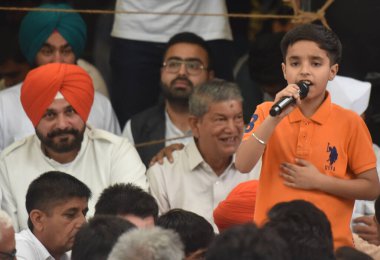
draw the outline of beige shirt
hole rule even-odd
[[[125,139],[102,130],[87,128],[85,132],[80,151],[72,163],[65,164],[61,164],[49,158],[41,151],[39,139],[35,134],[14,143],[3,151],[0,155],[0,187],[2,194],[1,208],[7,212],[13,220],[15,231],[27,228],[27,223],[28,215],[25,208],[25,198],[28,187],[30,183],[44,172],[56,170],[70,174],[83,182],[89,187],[92,192],[92,197],[89,202],[89,209],[88,216],[93,215],[95,204],[102,190],[112,184],[121,183],[132,183],[148,191],[147,180],[145,174],[146,169],[139,156],[135,148]]]
[[[242,174],[235,168],[234,159],[231,163],[221,175],[217,176],[209,165],[203,159],[193,139],[184,149],[173,153],[174,161],[171,165],[165,158],[163,165],[157,163],[148,169],[147,175],[150,186],[150,192],[156,199],[159,206],[160,213],[164,213],[169,210],[175,208],[180,208],[197,213],[202,216],[212,224],[216,233],[218,230],[213,219],[213,211],[220,201],[224,200],[233,188],[238,184],[245,181],[258,178],[260,166],[256,167],[248,174]]]

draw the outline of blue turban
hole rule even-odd
[[[76,57],[79,58],[83,52],[86,42],[86,25],[83,19],[78,13],[58,12],[50,12],[30,11],[22,20],[19,33],[19,41],[20,47],[29,64],[34,65],[36,55],[43,45],[53,32],[56,29],[68,43],[71,47]],[[62,4],[44,4],[40,6],[40,8],[59,9],[72,9],[69,5],[60,3]]]

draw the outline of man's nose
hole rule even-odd
[[[66,116],[62,114],[60,114],[57,116],[57,120],[56,123],[57,127],[61,129],[65,129],[68,125],[68,122]]]
[[[187,73],[186,63],[181,63],[180,68],[178,73],[181,75],[186,75]]]

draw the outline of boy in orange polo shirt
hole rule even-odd
[[[335,248],[346,245],[353,246],[350,225],[350,220],[355,199],[374,200],[380,192],[376,168],[376,158],[372,148],[372,141],[368,130],[364,122],[356,113],[331,103],[331,96],[326,90],[327,82],[336,76],[341,55],[341,44],[335,33],[319,25],[308,24],[295,27],[284,36],[281,45],[284,61],[282,65],[284,76],[289,85],[276,95],[275,102],[286,96],[292,96],[296,100],[295,104],[288,107],[275,117],[268,114],[274,102],[265,102],[258,106],[252,117],[236,156],[236,168],[242,172],[248,172],[262,155],[262,167],[254,217],[254,221],[261,225],[266,219],[266,213],[273,206],[279,202],[301,199],[309,201],[325,212],[331,223]],[[309,86],[309,93],[304,99],[300,100],[299,87],[295,83],[305,81]]]

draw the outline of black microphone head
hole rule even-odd
[[[300,98],[302,99],[306,97],[309,91],[309,86],[310,84],[304,81],[301,81],[297,83],[298,86],[300,90],[299,91]]]

